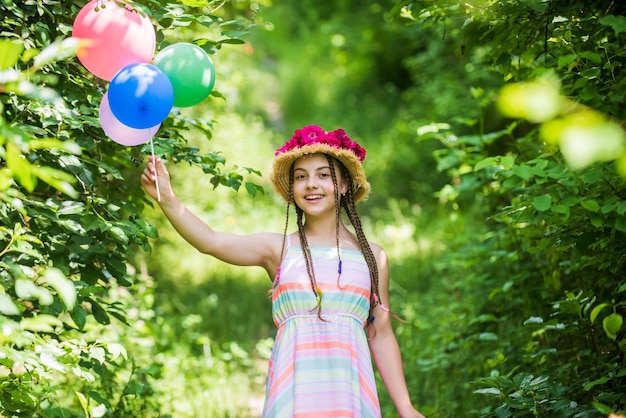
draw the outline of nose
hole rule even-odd
[[[309,176],[307,180],[307,187],[313,189],[318,187],[317,178],[316,180],[315,176]]]

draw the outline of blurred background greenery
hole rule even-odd
[[[196,42],[210,52],[217,73],[216,92],[200,104],[169,116],[155,139],[155,151],[166,158],[176,192],[186,205],[213,227],[237,233],[284,230],[284,205],[275,195],[267,178],[274,150],[302,125],[317,124],[328,130],[341,127],[368,150],[365,165],[374,193],[359,207],[367,237],[387,249],[391,262],[391,304],[405,322],[395,322],[412,400],[426,417],[598,417],[626,411],[626,380],[624,327],[626,200],[624,151],[626,28],[623,4],[613,1],[369,1],[345,0],[179,1],[145,1],[157,28],[159,46],[178,41]],[[112,146],[100,133],[93,103],[104,87],[72,63],[53,67],[61,82],[55,87],[68,102],[79,103],[81,115],[51,121],[20,101],[39,103],[37,98],[0,86],[3,110],[0,138],[10,144],[18,136],[5,126],[17,127],[30,135],[77,139],[84,149],[83,159],[94,167],[94,186],[81,191],[109,222],[127,229],[130,241],[112,240],[104,226],[94,242],[77,250],[90,255],[99,242],[126,263],[127,273],[84,287],[85,272],[70,265],[63,271],[75,280],[86,324],[76,329],[76,310],[66,313],[60,303],[39,311],[38,300],[24,300],[14,290],[13,263],[31,262],[32,248],[15,248],[2,254],[2,289],[20,308],[19,315],[3,315],[3,354],[0,358],[0,404],[3,416],[259,417],[262,408],[266,367],[275,332],[269,297],[270,282],[261,269],[229,266],[196,252],[176,234],[153,203],[147,203],[137,181],[143,166],[130,163],[151,153],[147,145],[133,149]],[[3,32],[19,37],[55,25],[66,35],[78,2],[3,2]],[[23,198],[32,224],[61,216],[41,208],[61,197],[45,187],[26,192],[28,198],[4,188],[1,237],[11,249],[13,224],[30,228],[14,195]],[[60,317],[59,326],[35,333],[38,339],[24,341],[7,331],[42,312]],[[39,354],[50,341],[66,344],[57,359],[67,368],[44,361]],[[384,418],[397,416],[381,381],[378,386]],[[44,31],[25,40],[42,49],[54,37]],[[56,229],[44,224],[37,233],[42,242],[57,241]],[[69,244],[68,254],[50,256],[51,266],[76,256]],[[208,164],[197,155],[219,154],[226,163]],[[110,321],[97,312],[94,295],[115,319]],[[73,219],[79,224],[94,221],[77,210]],[[212,25],[196,19],[205,15],[218,17]],[[72,13],[51,13],[54,8],[70,8]],[[20,70],[30,77],[26,58]],[[261,185],[265,192],[239,185]],[[54,151],[46,161],[57,164]],[[26,374],[19,364],[33,365]],[[73,118],[82,125],[67,128]],[[156,238],[144,221],[158,230]],[[26,160],[41,161],[34,152]]]

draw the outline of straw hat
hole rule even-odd
[[[370,190],[370,185],[367,180],[363,168],[363,163],[366,153],[365,149],[349,138],[343,129],[338,129],[334,131],[326,132],[318,126],[312,125],[295,131],[294,135],[280,148],[276,150],[270,178],[277,192],[285,201],[289,201],[289,192],[292,186],[290,182],[290,172],[295,161],[302,156],[317,153],[324,153],[337,159],[345,166],[352,178],[354,199],[355,203],[367,198]]]

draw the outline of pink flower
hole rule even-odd
[[[355,142],[356,146],[353,152],[354,152],[358,159],[362,162],[363,162],[366,156],[366,150]]]
[[[302,143],[302,145],[319,143],[321,139],[325,136],[325,132],[318,126],[313,125],[307,126],[303,128],[298,131],[296,131],[296,135],[300,136]]]
[[[335,132],[334,131],[332,132],[328,132],[324,138],[324,142],[333,147],[337,148],[341,148],[341,140],[337,137]]]
[[[339,129],[326,133],[321,127],[314,125],[310,125],[295,131],[293,136],[280,148],[276,150],[275,155],[278,155],[294,149],[303,147],[307,145],[322,144],[326,144],[335,148],[347,150],[352,152],[363,163],[366,153],[365,149],[360,146],[355,142],[350,139],[343,129]]]

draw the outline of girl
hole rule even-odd
[[[366,240],[355,205],[367,197],[370,189],[362,165],[366,151],[349,138],[342,129],[326,132],[315,125],[298,130],[276,153],[270,178],[277,192],[287,203],[284,233],[260,233],[243,236],[214,230],[185,208],[172,191],[167,170],[159,158],[150,158],[141,178],[144,189],[156,200],[158,180],[160,195],[159,207],[179,234],[198,250],[234,265],[264,267],[272,281],[272,315],[278,330],[270,360],[263,416],[268,418],[291,417],[381,417],[371,358],[373,356],[376,366],[401,418],[424,418],[411,404],[404,376],[399,348],[391,326],[388,305],[389,268],[384,249]],[[287,235],[290,208],[294,204],[299,231]],[[349,231],[340,216],[343,207],[356,233]]]

